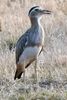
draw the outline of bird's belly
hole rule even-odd
[[[26,65],[30,63],[30,62],[35,60],[39,54],[42,48],[42,46],[37,47],[39,46],[35,46],[33,47],[29,47],[25,48],[24,52],[22,53],[19,59],[19,62],[17,63],[24,64],[26,67]]]

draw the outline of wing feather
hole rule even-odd
[[[20,55],[23,53],[23,52],[28,43],[28,36],[25,34],[21,36],[17,42],[16,47],[16,64],[19,60]]]

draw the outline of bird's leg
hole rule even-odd
[[[25,82],[25,63],[23,61],[22,65],[22,69],[23,77],[22,82]]]
[[[25,74],[25,70],[23,73],[23,84],[24,92],[26,95],[26,83]]]
[[[24,86],[23,86],[25,94],[26,92],[26,84],[25,73],[25,60],[22,67],[23,74],[23,78],[22,81]]]
[[[38,63],[37,62],[37,58],[35,61],[34,69],[35,73],[34,76],[34,80],[35,84],[33,85],[34,87],[33,86],[34,91],[37,91],[39,85],[38,84],[38,78],[37,67]]]
[[[35,77],[35,81],[37,84],[37,60],[36,58],[34,68],[35,74],[34,79]]]
[[[25,82],[25,70],[23,73],[23,82]]]
[[[23,80],[24,84],[26,84],[25,73],[25,62],[24,60],[22,71],[23,69]]]

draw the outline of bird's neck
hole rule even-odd
[[[31,23],[31,27],[34,28],[40,27],[41,26],[40,22],[40,18],[33,18],[31,17],[30,19]]]

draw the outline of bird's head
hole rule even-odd
[[[28,17],[36,18],[40,18],[42,15],[47,14],[51,14],[51,11],[47,10],[45,10],[42,8],[38,6],[36,6],[32,7],[29,11],[28,15],[30,16]]]

